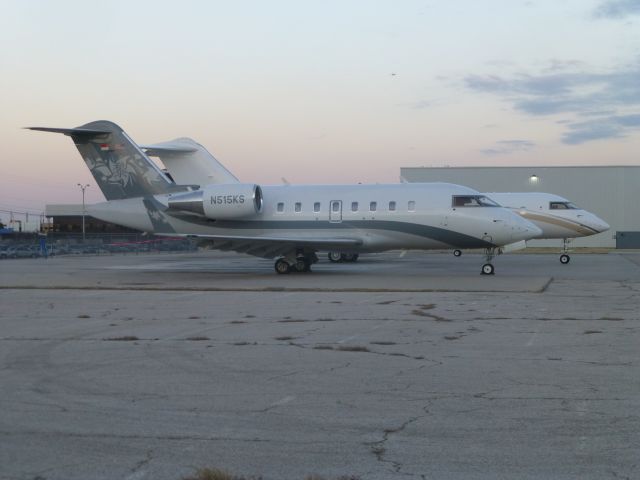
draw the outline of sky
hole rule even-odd
[[[117,122],[137,143],[152,143],[188,136],[202,144],[242,181],[261,184],[298,183],[397,183],[401,167],[436,166],[639,165],[640,157],[640,0],[414,0],[236,1],[0,0],[0,221],[8,222],[9,211],[40,213],[48,203],[81,203],[79,184],[88,184],[87,203],[105,200],[68,136],[24,130],[26,126],[75,127],[100,118]]]

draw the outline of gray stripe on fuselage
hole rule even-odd
[[[378,220],[353,220],[334,223],[327,221],[303,220],[293,220],[238,221],[220,220],[214,221],[199,217],[171,212],[170,215],[187,222],[219,229],[258,230],[321,230],[332,229],[340,231],[357,230],[379,230],[404,233],[435,240],[454,247],[463,248],[489,248],[497,246],[484,240],[468,235],[442,228],[406,222]]]

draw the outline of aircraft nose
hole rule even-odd
[[[595,230],[596,233],[601,233],[606,231],[610,229],[610,225],[606,222],[594,214],[588,212],[584,215],[579,215],[578,217],[583,224],[584,225],[589,228]]]
[[[610,229],[610,225],[604,221],[596,217],[597,218],[597,222],[595,227],[598,232],[601,233],[609,230]]]
[[[524,240],[528,240],[539,236],[543,233],[541,229],[534,224],[525,219],[518,216],[517,219],[518,220],[515,224],[513,230],[513,239],[516,241]]]

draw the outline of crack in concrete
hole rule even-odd
[[[397,427],[393,428],[387,428],[383,429],[382,439],[374,442],[365,442],[364,445],[367,446],[379,462],[389,464],[395,473],[410,476],[415,476],[416,474],[402,472],[403,466],[402,462],[391,460],[386,458],[386,448],[385,446],[391,435],[395,435],[400,433],[406,429],[411,424],[431,414],[430,413],[429,409],[431,405],[431,400],[422,408],[424,414],[415,416],[410,418]]]
[[[136,463],[130,471],[131,474],[127,477],[127,480],[133,480],[134,478],[138,478],[141,473],[141,469],[152,461],[153,457],[153,450],[147,450],[145,458]]]

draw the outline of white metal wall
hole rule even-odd
[[[609,232],[574,240],[574,246],[590,246],[615,247],[615,231],[640,231],[640,166],[581,166],[576,167],[435,167],[401,168],[401,177],[410,182],[449,182],[468,186],[482,192],[544,192],[557,194],[571,200],[579,206],[594,213],[611,225]],[[531,242],[532,246],[546,246],[561,245],[561,240]]]

